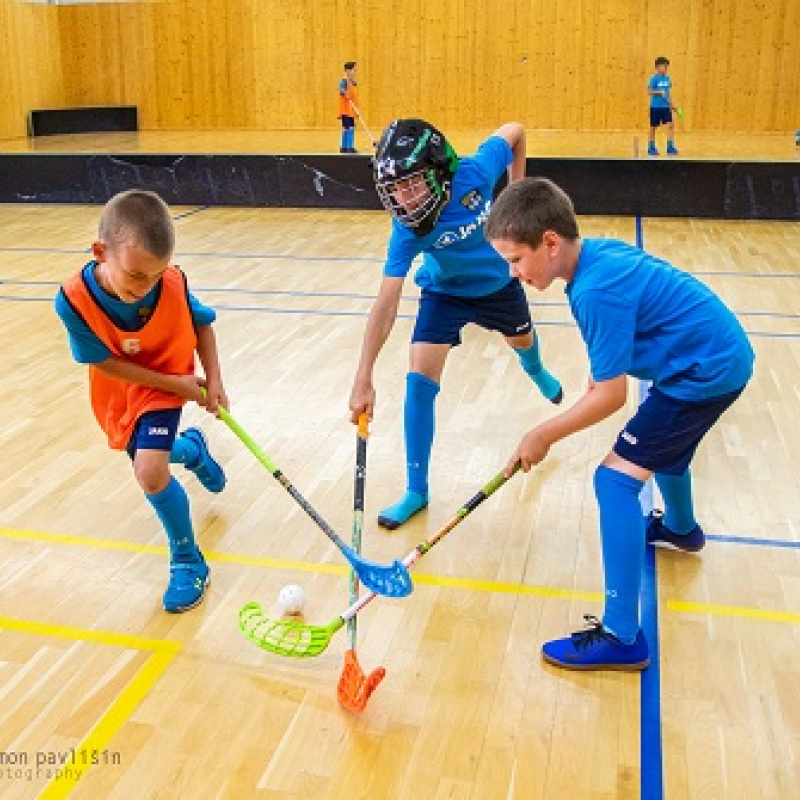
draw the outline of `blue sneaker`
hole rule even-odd
[[[666,153],[669,155],[679,155],[679,153],[678,149],[676,149],[674,145],[670,143],[669,142],[667,148]]]
[[[655,144],[651,143],[648,145],[648,149],[647,154],[650,156],[658,156],[659,152],[656,147]]]
[[[641,630],[637,633],[635,642],[629,645],[623,644],[612,634],[604,629],[602,623],[596,618],[590,615],[584,615],[588,628],[574,633],[567,638],[554,640],[544,644],[542,648],[543,659],[550,664],[572,670],[597,670],[642,671],[649,665],[648,645]]]
[[[395,530],[409,519],[428,505],[428,496],[408,489],[401,500],[383,510],[378,517],[378,524],[383,527],[389,530]]]
[[[170,580],[163,597],[163,604],[164,610],[170,613],[180,613],[197,606],[201,601],[209,581],[209,570],[201,552],[197,548],[195,559],[188,561],[172,561],[170,565]]]
[[[704,532],[698,523],[689,533],[683,535],[675,533],[663,524],[663,512],[659,510],[654,510],[647,516],[646,527],[646,541],[648,545],[666,547],[687,552],[697,552],[703,549],[705,542]]]
[[[211,456],[208,449],[206,437],[199,428],[191,427],[179,434],[193,442],[198,446],[200,452],[199,461],[195,465],[186,464],[187,469],[194,472],[201,484],[209,491],[213,493],[218,493],[222,491],[226,483],[226,477],[221,467]]]

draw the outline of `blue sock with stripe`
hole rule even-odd
[[[165,489],[155,494],[144,494],[154,509],[165,530],[169,544],[171,555],[173,561],[194,561],[196,557],[196,548],[190,510],[189,500],[183,486],[173,476]]]
[[[691,473],[688,468],[680,475],[655,474],[655,481],[664,500],[664,515],[661,521],[669,530],[678,535],[684,535],[690,533],[697,524],[694,513]]]
[[[642,573],[645,550],[645,523],[638,497],[644,484],[635,478],[600,464],[594,473],[594,486],[599,508],[600,524],[605,582],[605,609],[603,619],[604,627],[626,645],[635,641],[639,628],[639,607]]]

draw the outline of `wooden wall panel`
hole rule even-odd
[[[147,129],[336,128],[336,88],[345,59],[360,62],[362,112],[376,135],[396,115],[427,116],[446,129],[490,129],[513,118],[538,129],[627,130],[646,128],[648,100],[644,88],[657,54],[671,57],[676,100],[686,109],[683,130],[790,131],[800,126],[800,4],[795,0],[675,0],[668,4],[654,0],[501,0],[436,0],[159,0],[155,2],[47,7],[18,6],[2,0],[3,42],[10,42],[11,64],[0,66],[11,78],[0,85],[0,119],[27,103],[41,105],[45,97],[56,97],[64,105],[125,103],[139,105],[142,126]],[[31,87],[19,76],[34,71]],[[24,27],[17,42],[9,30]]]
[[[21,5],[10,0],[0,0],[0,138],[24,136],[26,132],[27,116],[30,109],[62,106],[63,91],[57,11],[54,7]]]

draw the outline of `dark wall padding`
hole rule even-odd
[[[92,106],[75,108],[34,110],[30,111],[28,121],[28,132],[30,136],[115,131],[138,131],[138,110],[136,106]]]
[[[372,184],[370,162],[367,156],[319,155],[146,155],[35,154],[0,154],[0,202],[63,203],[100,204],[121,190],[138,187],[156,191],[171,205],[201,206],[205,205],[350,209],[377,209],[381,208]],[[579,214],[610,215],[800,220],[800,162],[743,162],[674,160],[556,159],[529,158],[526,173],[551,178],[571,195]]]

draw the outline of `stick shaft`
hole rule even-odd
[[[250,436],[225,408],[220,407],[219,411],[220,417],[257,459],[261,463],[295,500],[307,514],[323,531],[346,556],[350,550],[341,538],[300,493]]]
[[[352,546],[355,552],[360,555],[364,512],[366,476],[366,456],[368,432],[368,417],[365,413],[359,416],[356,451],[356,461],[354,481],[354,511],[352,541]],[[356,570],[350,569],[350,593],[349,598],[351,605],[357,601],[359,590],[359,579]],[[348,619],[348,630],[351,650],[356,650],[357,630],[357,621],[355,615]]]

